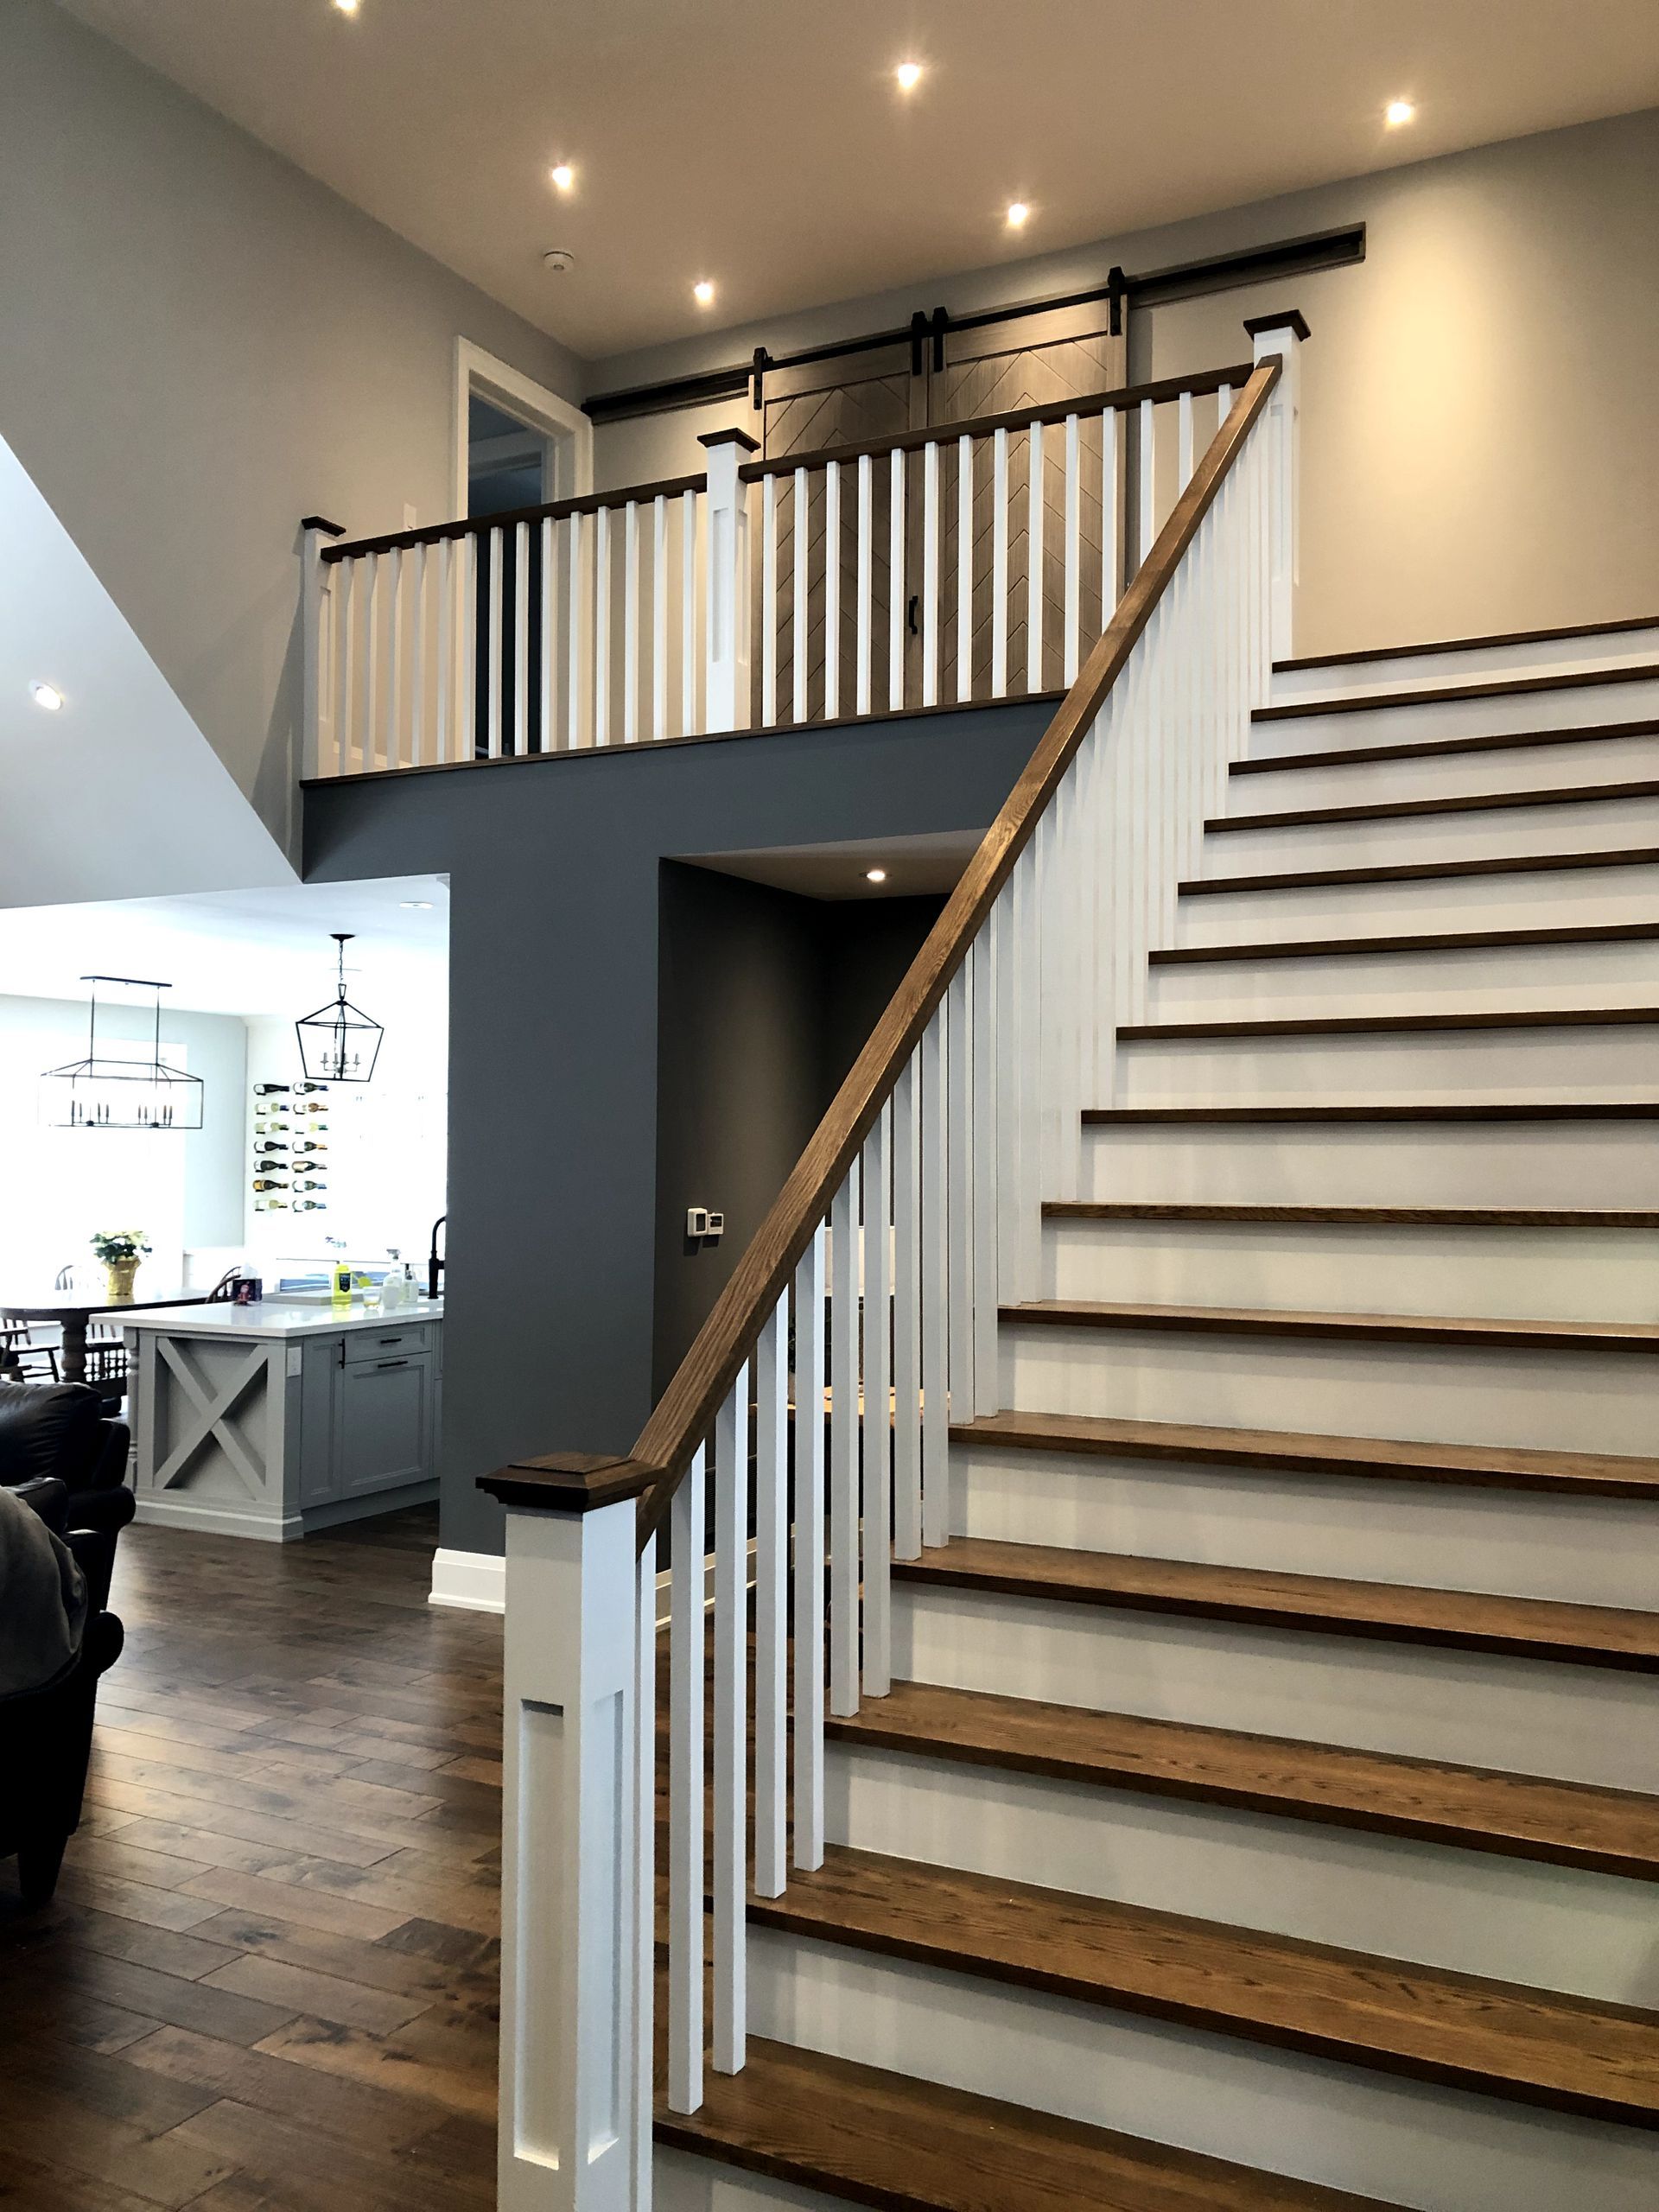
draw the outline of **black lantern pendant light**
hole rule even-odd
[[[333,1083],[366,1083],[372,1078],[384,1033],[383,1027],[347,1001],[344,976],[344,949],[353,933],[333,932],[338,949],[337,999],[296,1024],[304,1074],[308,1080]]]
[[[204,1081],[164,1062],[160,1052],[161,993],[170,987],[168,983],[101,976],[82,977],[92,986],[87,1056],[43,1072],[41,1090],[42,1117],[47,1125],[64,1128],[192,1131],[203,1127]],[[99,985],[155,995],[151,1053],[126,1056],[100,1050],[99,1033]]]

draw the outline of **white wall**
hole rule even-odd
[[[1130,376],[1158,376],[1224,365],[1246,353],[1241,319],[1268,308],[1300,305],[1313,330],[1304,359],[1304,528],[1297,644],[1306,652],[1659,612],[1659,414],[1653,382],[1659,355],[1659,111],[1649,111],[1459,154],[1065,252],[936,280],[909,292],[853,302],[594,365],[590,389],[620,388],[741,361],[762,341],[774,353],[906,321],[912,308],[943,302],[957,313],[1099,284],[1115,261],[1134,273],[1362,220],[1369,226],[1363,264],[1162,308],[1132,318]],[[600,429],[594,480],[602,488],[700,468],[697,433],[753,418],[742,399]]]
[[[175,690],[276,836],[289,838],[298,679],[296,527],[304,512],[322,512],[355,533],[404,527],[406,502],[425,523],[451,511],[455,346],[463,335],[569,397],[580,391],[580,364],[565,350],[44,0],[3,0],[0,34],[0,429]]]
[[[72,1131],[41,1126],[38,1077],[46,1069],[85,1056],[88,1033],[86,1002],[0,995],[0,1287],[18,1294],[50,1282],[67,1263],[96,1269],[87,1243],[93,1231],[136,1227],[146,1230],[153,1249],[140,1275],[140,1287],[170,1287],[181,1279],[182,1255],[190,1249],[238,1245],[243,1230],[242,1103],[246,1077],[247,1031],[238,1018],[163,1010],[162,1057],[205,1080],[203,1128],[200,1132]],[[149,1026],[131,1011],[99,1007],[99,1038],[147,1038]]]

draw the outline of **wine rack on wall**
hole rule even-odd
[[[327,1084],[298,1082],[257,1082],[251,1086],[250,1181],[251,1202],[255,1214],[300,1216],[327,1211],[329,1185],[331,1093]]]

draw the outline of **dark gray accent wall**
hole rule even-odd
[[[442,1542],[455,1549],[499,1550],[500,1510],[474,1488],[476,1477],[516,1455],[629,1447],[653,1403],[660,863],[677,855],[983,828],[995,817],[1052,711],[1039,702],[743,737],[492,764],[315,786],[305,794],[306,875],[318,881],[435,872],[451,879],[450,1142]]]

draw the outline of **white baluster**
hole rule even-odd
[[[974,517],[973,440],[965,435],[957,440],[958,469],[957,656],[957,701],[969,701],[972,690]]]
[[[513,693],[512,750],[515,757],[529,751],[530,527],[525,521],[516,525],[514,540]]]
[[[698,530],[698,493],[689,490],[682,497],[682,690],[683,735],[699,734],[701,728],[697,709],[697,685],[700,658],[697,648],[697,593],[696,561]]]
[[[785,1885],[787,1860],[787,1599],[789,1573],[788,1416],[789,1359],[789,1299],[785,1291],[766,1323],[756,1351],[755,1739],[754,1886],[765,1897],[780,1895]]]
[[[919,1052],[921,1112],[920,1163],[922,1462],[922,1541],[931,1548],[945,1543],[950,1531],[949,1420],[950,1245],[947,1196],[949,1147],[946,1109],[947,1001],[943,1001],[923,1034]]]
[[[460,575],[454,541],[446,537],[438,546],[438,603],[435,682],[435,758],[441,763],[454,759],[454,732],[459,720],[454,696],[455,645]]]
[[[429,601],[429,548],[423,543],[410,549],[411,581],[410,592],[413,602],[410,679],[410,764],[417,766],[425,761],[426,713],[426,677],[430,617]]]
[[[1068,690],[1075,681],[1080,666],[1082,571],[1080,418],[1073,414],[1065,418],[1064,467],[1065,502],[1063,682]]]
[[[947,1131],[949,1410],[952,1423],[967,1422],[974,1418],[974,1213],[975,1184],[972,1046],[973,1004],[971,977],[977,949],[970,944],[947,993],[945,1097]]]
[[[334,728],[339,773],[353,772],[363,756],[355,711],[357,676],[355,634],[359,565],[355,558],[334,565],[333,591],[335,627]]]
[[[904,1560],[918,1557],[922,1543],[923,1452],[922,1374],[923,1279],[921,1183],[922,1070],[919,1047],[907,1058],[898,1077],[892,1106],[893,1255],[893,1554]]]
[[[996,932],[983,925],[974,946],[971,1059],[973,1091],[972,1122],[977,1172],[974,1174],[972,1200],[974,1374],[973,1406],[976,1415],[998,1410],[998,1281],[996,1255],[998,1177],[994,1168],[1001,1157],[1001,1132],[997,1124]]]
[[[387,643],[386,658],[387,671],[385,732],[385,765],[390,769],[403,766],[402,679],[405,644],[403,603],[404,562],[403,549],[396,546],[388,553],[385,587]]]
[[[539,697],[539,738],[541,749],[548,753],[557,748],[555,690],[557,608],[556,527],[551,517],[543,517],[539,524],[541,575],[539,600],[540,645],[538,678]]]
[[[745,454],[758,450],[756,440],[735,429],[703,435],[700,441],[708,451],[708,563],[705,702],[705,728],[712,733],[747,728],[751,716],[747,608],[750,578],[748,562],[747,486],[739,473]]]
[[[761,726],[769,728],[777,723],[778,664],[778,476],[770,473],[762,480],[761,672]]]
[[[1184,390],[1178,397],[1178,493],[1185,490],[1192,478],[1195,465],[1194,397],[1191,390]]]
[[[505,530],[495,526],[488,532],[489,588],[489,610],[487,650],[487,734],[489,758],[499,758],[502,752],[503,726],[503,664],[506,624],[504,602]]]
[[[797,1269],[794,1285],[795,1363],[795,1495],[793,1855],[796,1866],[806,1872],[822,1866],[824,1852],[823,1746],[825,1626],[825,1229],[820,1223]]]
[[[656,1903],[658,1634],[656,1611],[658,1540],[653,1533],[639,1555],[636,1584],[637,1655],[634,1741],[636,1777],[633,1799],[636,1847],[633,1907],[634,2037],[632,2053],[632,2195],[625,2212],[652,2212],[654,2151]]]
[[[622,637],[623,670],[623,742],[631,745],[639,740],[639,679],[643,645],[639,621],[638,501],[628,499],[624,507],[624,597]]]
[[[902,448],[893,448],[889,459],[889,642],[888,700],[890,710],[899,711],[905,706],[906,613],[906,457]]]
[[[1108,407],[1102,415],[1102,629],[1109,626],[1122,594],[1125,531],[1123,443],[1120,432],[1120,418],[1116,409]]]
[[[889,1225],[891,1205],[891,1103],[883,1106],[865,1142],[861,1171],[864,1222],[863,1377],[862,1383],[863,1668],[864,1687],[872,1696],[886,1696],[891,1688],[891,1623],[890,1586],[892,1493],[891,1339],[893,1269]]]
[[[1045,596],[1044,525],[1046,514],[1044,443],[1044,424],[1034,420],[1028,431],[1027,550],[1027,626],[1026,681],[1027,691],[1034,693],[1043,689],[1043,640]]]
[[[460,555],[461,576],[460,662],[461,696],[456,728],[457,757],[465,760],[476,757],[478,747],[477,684],[479,639],[480,622],[480,583],[484,556],[479,532],[467,531]]]
[[[840,711],[841,613],[841,510],[839,465],[831,461],[824,469],[824,557],[823,577],[824,694],[823,710],[826,721],[836,718]]]
[[[652,531],[652,735],[654,741],[663,740],[668,734],[668,646],[667,499],[659,493],[653,501]]]
[[[747,2031],[746,1923],[747,1805],[747,1752],[749,1370],[744,1363],[716,1418],[714,1448],[716,1522],[715,1554],[715,1821],[713,1847],[714,1942],[713,2064],[720,2073],[738,2073],[744,2064]]]
[[[1008,433],[1001,427],[993,433],[993,508],[991,692],[995,698],[1005,697],[1007,687],[1009,527]]]
[[[671,1511],[670,1916],[668,2103],[674,2111],[693,2113],[702,2101],[705,1796],[704,1651],[705,1454],[700,1446],[673,1497]]]
[[[858,1162],[853,1162],[831,1207],[830,1386],[830,1712],[842,1717],[856,1713],[859,1705],[859,1519],[860,1180]]]
[[[1139,559],[1143,563],[1148,558],[1156,538],[1155,416],[1154,403],[1149,397],[1140,404],[1139,500],[1140,538]]]
[[[809,557],[810,497],[808,472],[803,467],[794,471],[793,525],[792,678],[791,720],[798,725],[808,718],[808,666],[810,568]]]
[[[922,630],[922,698],[925,707],[938,703],[940,641],[940,502],[938,442],[930,440],[924,448]]]
[[[873,457],[866,454],[860,455],[857,465],[855,658],[855,712],[867,715],[872,708],[873,559]]]
[[[384,766],[379,721],[380,595],[379,556],[370,553],[364,563],[363,664],[363,729],[364,767],[369,769]]]
[[[596,747],[608,747],[611,739],[610,710],[612,664],[610,510],[601,505],[594,515],[594,577],[593,744]]]
[[[996,1205],[995,1279],[999,1300],[1018,1297],[1020,1289],[1024,1132],[1020,1114],[1023,1103],[1022,1057],[1025,1048],[1018,989],[1020,975],[1015,951],[1014,877],[1011,879],[991,912],[989,933],[994,946],[995,1033],[999,1046],[995,1067],[997,1137],[995,1173],[984,1179],[992,1184]]]
[[[568,603],[567,608],[566,721],[568,747],[575,749],[583,742],[582,683],[583,620],[582,549],[585,534],[582,514],[578,511],[569,517],[566,582]]]

